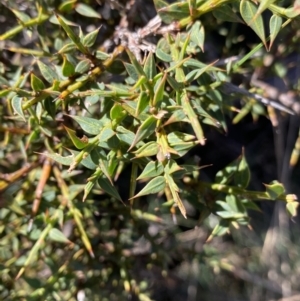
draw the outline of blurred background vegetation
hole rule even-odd
[[[296,196],[300,195],[300,169],[298,157],[300,151],[299,118],[299,57],[300,30],[298,17],[299,7],[298,1],[181,1],[174,5],[174,1],[126,0],[77,1],[45,0],[36,1],[24,0],[10,1],[0,0],[0,7],[0,146],[0,300],[133,300],[150,301],[185,300],[189,301],[300,300],[300,246]],[[49,95],[56,100],[48,103],[35,101],[45,89],[44,84],[47,80],[37,61],[63,73],[65,81],[77,77],[72,72],[77,62],[94,56],[77,52],[72,59],[68,37],[77,45],[62,24],[72,27],[79,37],[100,29],[90,46],[104,65],[120,45],[129,48],[140,63],[152,50],[156,54],[157,70],[166,68],[164,52],[158,53],[156,47],[166,51],[166,43],[161,40],[167,33],[175,37],[180,30],[184,36],[198,19],[202,21],[195,39],[204,40],[187,51],[187,55],[205,64],[215,63],[225,75],[223,79],[233,87],[245,90],[222,91],[223,103],[217,106],[213,122],[201,119],[206,145],[196,145],[177,160],[178,164],[187,164],[203,168],[194,170],[179,182],[187,218],[161,193],[140,197],[130,203],[133,163],[122,166],[114,184],[116,188],[96,186],[89,190],[82,203],[83,194],[87,191],[86,182],[92,175],[87,163],[76,167],[70,172],[54,157],[44,157],[41,153],[54,151],[66,156],[66,149],[73,149],[72,136],[62,125],[74,131],[84,141],[84,131],[69,115],[102,118],[107,105],[101,105],[98,98],[91,94],[81,102],[75,97],[66,104],[61,95],[65,90],[53,89]],[[238,186],[243,179],[234,179],[236,187],[252,191],[265,191],[265,184],[277,179],[286,189],[265,201],[248,195],[241,198],[248,210],[247,216],[226,218],[213,203],[221,197],[228,202],[231,197],[239,199],[240,193],[221,193],[211,185],[218,181],[227,166],[243,166],[243,171],[238,170],[237,177],[252,176],[245,186]],[[131,60],[121,54],[121,58],[106,69],[97,79],[98,83],[121,83],[134,86],[135,82],[125,75],[123,62]],[[241,8],[244,4],[265,7],[251,22]],[[181,124],[169,130],[193,132]],[[90,76],[90,69],[78,69],[83,76]],[[203,84],[195,79],[189,82],[191,87]],[[260,95],[270,102],[263,103],[253,95]],[[137,185],[138,192],[146,185],[141,180]],[[262,23],[266,28],[266,37],[261,36]],[[24,97],[21,107],[14,99]],[[272,193],[283,186],[269,187]],[[246,101],[244,91],[252,93]],[[291,201],[286,212],[286,202],[290,197]],[[172,93],[170,83],[165,92]],[[267,38],[271,34],[272,46]],[[201,79],[210,83],[211,78]],[[119,195],[126,205],[118,200]],[[235,159],[236,165],[230,165]]]

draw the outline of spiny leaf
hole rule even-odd
[[[165,73],[163,77],[160,81],[158,81],[155,87],[155,91],[152,105],[155,106],[163,99],[163,97],[165,89],[165,84],[167,76],[167,73]]]
[[[204,52],[204,43],[205,35],[204,28],[200,21],[196,21],[193,25],[190,31],[190,35],[191,41],[195,43],[199,48],[200,46],[201,51]]]
[[[52,159],[57,162],[63,165],[65,165],[70,166],[73,162],[75,156],[73,154],[69,156],[64,157],[59,154],[55,153],[43,153],[39,155],[42,155]]]
[[[62,18],[58,15],[56,15],[57,19],[59,23],[63,28],[69,37],[74,43],[77,47],[82,53],[86,54],[90,53],[88,51],[80,41],[80,39],[78,35],[76,35],[70,27],[70,26],[66,24]]]
[[[162,49],[158,48],[156,50],[156,57],[160,59],[161,61],[166,62],[172,62],[173,58],[172,60],[172,56],[163,51]]]
[[[264,184],[265,188],[266,186],[266,191],[269,196],[272,200],[275,200],[285,192],[284,186],[280,183],[276,181],[274,181],[269,184]]]
[[[119,200],[123,203],[123,202],[116,188],[110,182],[106,177],[101,177],[98,179],[98,183],[101,188],[102,189],[110,195]]]
[[[55,81],[53,80],[59,80],[59,78],[55,71],[53,70],[48,66],[42,62],[40,61],[37,62],[37,63],[41,73],[45,79],[45,80],[51,84]]]
[[[252,28],[262,41],[266,47],[265,31],[264,28],[263,19],[261,15],[259,15],[254,19],[255,16],[258,10],[257,6],[251,1],[249,0],[242,0],[240,4],[240,12],[244,20],[247,24],[249,26]]]
[[[83,39],[82,42],[85,47],[92,47],[94,44],[97,38],[100,28],[100,27],[86,35]]]
[[[269,52],[271,48],[275,40],[275,39],[279,32],[281,28],[282,24],[282,18],[280,17],[281,16],[273,15],[270,20],[270,26],[269,24],[270,32],[270,39]]]
[[[22,118],[25,123],[26,121],[26,120],[22,107],[22,98],[17,96],[16,94],[12,99],[11,103],[14,110],[14,113],[18,115]]]
[[[182,215],[186,218],[186,210],[179,195],[179,191],[178,187],[175,182],[171,175],[167,173],[165,173],[165,178],[168,184],[168,186],[171,192],[173,199],[175,203],[178,207],[179,208]]]
[[[155,60],[152,52],[149,52],[149,55],[148,55],[144,65],[144,71],[148,79],[151,80],[155,77],[157,73],[156,70]]]
[[[185,133],[183,133],[178,131],[174,131],[167,135],[168,142],[172,145],[179,143],[191,141],[195,139],[195,137],[196,136]]]
[[[159,176],[149,181],[145,187],[136,195],[131,199],[135,198],[140,197],[144,195],[153,194],[160,192],[163,192],[166,184],[165,178],[163,176]]]
[[[138,77],[142,76],[146,77],[146,75],[141,65],[137,60],[133,53],[128,49],[126,51],[133,66],[134,66],[136,73],[140,76]]]
[[[40,79],[32,73],[31,73],[30,77],[31,87],[33,91],[37,91],[37,92],[42,90],[45,89],[45,86],[41,79]]]
[[[132,132],[128,130],[121,126],[119,126],[118,125],[116,134],[119,140],[129,145],[131,145],[133,143],[135,136],[136,135]]]
[[[143,112],[148,105],[149,103],[149,95],[144,91],[142,91],[139,96],[137,101],[137,105],[135,113],[136,117],[137,116],[142,112]]]
[[[194,110],[190,104],[187,94],[184,91],[182,98],[183,107],[186,114],[191,124],[196,135],[198,140],[199,140],[200,144],[204,145],[205,144],[205,140],[202,127]]]
[[[50,239],[56,242],[65,243],[70,243],[72,242],[68,239],[67,238],[60,230],[56,228],[52,228],[50,231],[48,236],[49,238]]]
[[[261,0],[259,6],[255,15],[253,18],[253,21],[255,21],[255,19],[261,15],[263,11],[267,9],[270,5],[274,3],[277,0]]]
[[[67,115],[70,117],[74,119],[80,126],[84,131],[90,134],[95,135],[99,134],[103,128],[104,126],[103,122],[99,120],[93,118],[82,116],[77,116]]]
[[[228,5],[222,5],[221,8],[216,9],[212,12],[215,17],[220,20],[230,22],[236,22],[243,23],[243,22],[236,13],[233,12],[232,8]]]
[[[161,162],[157,161],[150,161],[145,167],[143,171],[139,176],[137,179],[137,180],[141,180],[142,179],[154,177],[158,176],[162,174],[164,170],[164,167]]]
[[[91,61],[89,59],[85,59],[81,61],[76,65],[75,70],[75,72],[78,73],[82,74],[87,72],[90,69],[91,65]]]
[[[68,134],[74,145],[77,149],[81,149],[85,148],[88,144],[88,139],[86,138],[85,140],[83,139],[78,138],[75,131],[65,126],[64,127]]]
[[[227,233],[229,230],[230,221],[225,220],[221,220],[219,224],[216,225],[211,234],[206,241],[207,242],[211,241],[213,237],[217,236],[221,236]]]
[[[63,76],[68,77],[70,77],[74,75],[75,73],[75,69],[74,65],[70,62],[68,60],[66,56],[63,56],[63,60],[62,71]]]
[[[75,8],[76,12],[86,17],[97,18],[101,19],[101,15],[97,12],[90,6],[82,3],[78,3]]]
[[[157,143],[154,141],[150,141],[142,146],[137,150],[134,153],[136,158],[144,157],[148,157],[156,155],[158,152],[159,147]]]
[[[172,22],[172,21],[176,21],[184,18],[190,16],[189,5],[187,2],[177,2],[170,4],[166,2],[159,0],[155,0],[154,3],[156,7],[158,14],[164,22],[168,24]]]
[[[297,216],[298,209],[299,205],[299,202],[290,202],[286,204],[286,209],[288,213],[289,213],[291,217],[293,217]]]
[[[149,116],[140,126],[138,129],[133,142],[128,150],[129,151],[140,141],[144,139],[146,137],[151,135],[154,131],[156,127],[156,118],[153,116]]]

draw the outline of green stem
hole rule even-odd
[[[5,33],[1,35],[0,36],[0,40],[5,40],[11,38],[20,32],[25,28],[40,24],[46,21],[49,17],[49,15],[43,14],[41,14],[41,15],[35,18],[23,23],[22,24],[15,27]]]
[[[267,192],[264,192],[252,191],[237,187],[225,185],[223,184],[213,183],[203,182],[199,182],[199,190],[203,191],[204,188],[207,188],[211,190],[225,193],[230,194],[238,195],[254,200],[273,200],[269,195]],[[276,200],[285,201],[287,200],[287,197],[284,193],[276,198]]]

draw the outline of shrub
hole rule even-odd
[[[2,279],[1,298],[15,300],[83,300],[82,296],[92,300],[127,300],[128,295],[139,300],[150,300],[153,280],[149,275],[155,275],[156,265],[167,273],[172,248],[181,244],[177,236],[174,242],[171,237],[183,227],[191,228],[206,223],[214,228],[204,241],[228,233],[231,228],[249,225],[249,210],[260,210],[255,200],[286,200],[288,212],[295,216],[298,203],[294,195],[286,194],[282,184],[274,181],[265,186],[265,191],[249,191],[250,172],[244,152],[234,161],[216,173],[214,181],[204,181],[200,176],[201,167],[189,151],[206,143],[206,132],[213,130],[226,134],[228,121],[238,123],[249,113],[256,119],[261,115],[273,117],[274,108],[283,114],[294,114],[294,108],[262,96],[258,91],[235,84],[234,77],[248,78],[258,64],[262,65],[265,51],[271,51],[277,35],[297,19],[299,11],[296,5],[286,9],[269,1],[261,1],[257,4],[251,1],[183,1],[170,4],[159,0],[154,1],[158,15],[145,25],[144,15],[137,16],[131,11],[138,8],[138,2],[109,1],[99,4],[89,1],[36,1],[4,2],[1,7],[4,31],[0,36],[3,50],[1,57],[1,167],[3,171],[0,181],[1,199],[1,273]],[[220,60],[209,60],[216,56],[212,50],[214,30],[231,30],[236,22],[246,24],[254,31],[261,41],[252,49],[230,47],[230,43],[237,43],[239,37],[234,32],[224,45],[217,43]],[[267,10],[269,14],[269,26],[265,25],[263,15]],[[150,1],[144,3],[145,7],[151,7]]]

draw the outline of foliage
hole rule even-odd
[[[209,241],[236,228],[249,225],[249,210],[260,210],[255,200],[280,200],[286,202],[289,214],[296,215],[297,204],[295,195],[286,194],[283,185],[275,180],[266,186],[264,192],[249,190],[250,172],[244,152],[230,164],[218,171],[213,182],[205,182],[199,178],[201,167],[191,159],[188,151],[206,143],[206,131],[213,129],[226,134],[228,118],[237,124],[250,112],[255,120],[260,115],[267,115],[263,103],[271,113],[275,108],[284,114],[294,114],[293,109],[272,100],[267,100],[256,91],[234,85],[233,76],[248,74],[261,59],[254,57],[265,49],[271,51],[278,34],[298,18],[299,11],[293,6],[285,8],[272,1],[262,0],[257,3],[248,0],[236,1],[224,0],[167,2],[159,0],[154,1],[158,16],[154,25],[150,23],[137,32],[123,27],[124,34],[115,34],[116,39],[107,46],[100,34],[112,36],[103,30],[114,19],[105,15],[104,5],[112,13],[122,14],[122,2],[101,4],[71,0],[67,1],[22,1],[24,9],[9,1],[2,4],[2,11],[14,16],[16,24],[10,24],[0,36],[3,49],[0,68],[1,98],[1,167],[3,171],[0,181],[1,201],[1,275],[4,285],[0,286],[2,300],[79,300],[83,293],[88,300],[125,300],[129,294],[141,300],[150,300],[153,289],[147,276],[134,272],[137,244],[143,240],[151,245],[142,250],[148,269],[161,265],[166,274],[170,260],[167,247],[161,243],[182,225],[189,227],[200,226],[213,216],[215,221],[211,233],[204,239]],[[221,27],[228,22],[246,23],[262,41],[241,57],[232,49],[224,50],[224,55],[238,56],[211,62],[205,61],[206,41],[210,40],[211,28],[207,21],[212,19]],[[263,14],[266,10],[270,14],[269,25],[264,24]]]

